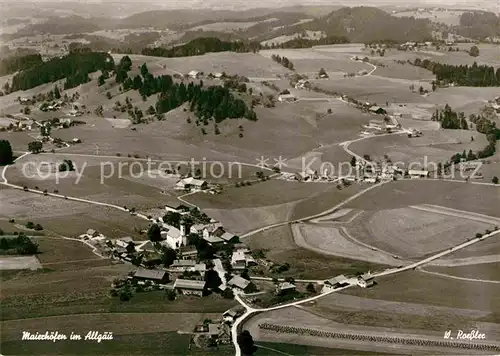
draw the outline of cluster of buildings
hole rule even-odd
[[[374,286],[376,283],[374,278],[369,271],[368,273],[363,274],[356,277],[347,277],[344,275],[339,275],[324,282],[322,293],[330,290],[349,286],[350,285],[356,285],[362,288],[368,288]]]
[[[497,114],[500,114],[500,96],[496,97],[493,100],[489,101],[490,106],[494,109]]]
[[[422,48],[426,49],[427,48],[431,47],[433,44],[434,43],[429,41],[425,42],[414,42],[408,41],[408,42],[401,44],[399,47],[400,50],[410,50],[410,51],[414,50],[418,50]]]

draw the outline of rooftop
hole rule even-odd
[[[245,279],[240,276],[236,275],[227,283],[227,285],[237,287],[241,289],[245,289],[251,282]]]
[[[152,270],[141,268],[134,273],[134,277],[151,279],[160,280],[164,278],[167,272],[163,270]]]
[[[194,260],[174,260],[171,266],[172,267],[193,267],[198,263]]]
[[[189,280],[181,279],[177,279],[174,284],[174,288],[188,289],[197,290],[203,290],[205,286],[205,281]]]
[[[293,284],[288,282],[283,282],[278,285],[279,290],[295,289],[297,287]]]

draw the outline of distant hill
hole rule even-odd
[[[352,42],[368,42],[385,40],[398,41],[422,41],[431,39],[431,22],[426,19],[418,19],[402,17],[395,17],[382,10],[372,7],[346,7],[331,13],[326,16],[305,24],[299,26],[300,30],[295,32],[302,30],[324,31],[328,36],[346,36]]]

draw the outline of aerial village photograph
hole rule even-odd
[[[500,5],[497,0],[375,0],[371,2],[323,0],[254,1],[230,0],[0,0],[0,355],[62,356],[126,355],[209,356],[293,356],[500,355]]]

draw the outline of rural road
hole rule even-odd
[[[366,74],[361,76],[370,76],[377,68],[377,66],[373,65],[374,64],[368,62],[364,62],[360,59],[356,60],[355,58],[357,57],[352,57],[350,58],[352,61],[359,62],[370,65],[372,68],[372,70]]]

